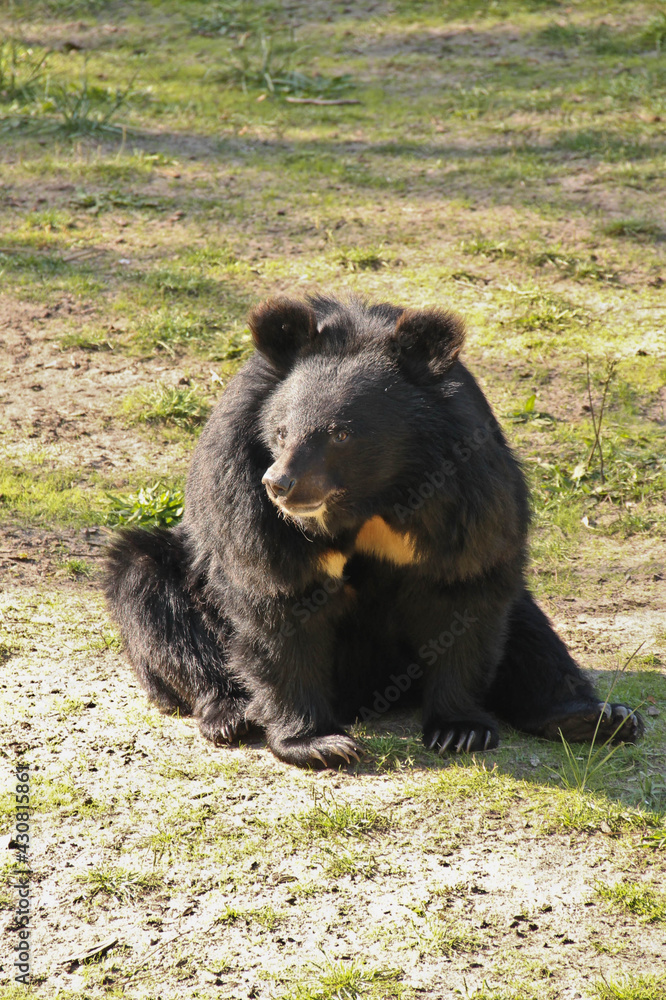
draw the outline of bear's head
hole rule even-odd
[[[249,324],[258,350],[278,378],[274,389],[263,404],[261,415],[262,439],[274,458],[262,479],[269,497],[288,518],[315,519],[323,527],[351,525],[372,514],[380,499],[390,503],[391,494],[400,492],[413,471],[417,451],[421,459],[428,446],[422,436],[437,426],[432,416],[462,347],[465,333],[460,319],[445,312],[404,310],[386,306],[368,308],[355,301],[347,305],[321,299],[306,304],[284,298],[268,300],[252,312]]]

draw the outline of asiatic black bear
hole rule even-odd
[[[204,735],[215,743],[233,741],[252,725],[264,727],[269,746],[280,759],[300,765],[335,765],[357,756],[357,745],[342,727],[345,722],[375,716],[400,698],[421,698],[425,745],[438,751],[481,751],[498,745],[498,718],[537,736],[578,740],[605,739],[635,740],[643,730],[640,717],[622,705],[604,705],[527,590],[524,575],[529,514],[525,479],[479,386],[459,358],[464,338],[462,322],[449,312],[419,311],[318,297],[304,303],[278,297],[255,308],[249,320],[257,350],[231,382],[196,446],[187,486],[184,521],[174,530],[126,530],[113,542],[105,591],[132,663],[148,694],[163,710],[194,714]]]

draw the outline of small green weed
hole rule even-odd
[[[230,50],[227,64],[214,75],[221,82],[240,87],[245,92],[252,90],[261,90],[276,96],[309,97],[329,99],[338,97],[352,86],[351,77],[347,74],[331,77],[318,73],[310,74],[304,71],[303,58],[306,50],[297,44],[292,32],[281,31],[268,34],[261,30],[257,32],[246,32],[237,39]]]
[[[598,746],[596,742],[604,712],[609,711],[608,706],[618,679],[625,671],[645,643],[641,643],[620,668],[615,673],[610,690],[602,706],[593,737],[583,758],[579,758],[574,750],[561,733],[560,734],[565,755],[565,761],[562,771],[552,771],[566,787],[582,793],[586,791],[593,779],[601,773],[604,767],[622,747],[622,743],[612,744],[612,735]],[[622,727],[624,719],[617,726],[617,732]]]
[[[63,569],[67,576],[73,579],[82,577],[89,578],[92,572],[92,566],[83,559],[79,558],[71,558],[64,563]]]
[[[232,37],[255,31],[263,24],[267,13],[273,18],[276,13],[275,9],[267,10],[265,5],[260,6],[247,0],[215,0],[206,4],[205,12],[188,18],[192,32],[205,36],[221,36]]]
[[[106,523],[113,527],[125,526],[160,527],[172,527],[181,520],[184,510],[184,493],[181,489],[167,487],[158,482],[152,486],[144,487],[134,494],[122,495],[107,493],[107,504]]]
[[[84,69],[78,84],[64,83],[57,82],[48,87],[43,105],[43,112],[57,116],[55,121],[43,121],[38,127],[40,131],[55,131],[70,138],[108,134],[120,134],[124,127],[111,122],[122,105],[126,103],[133,92],[131,83],[123,90],[113,91],[89,84],[87,73]]]
[[[171,386],[160,384],[138,388],[123,398],[121,409],[128,423],[171,424],[191,430],[205,421],[211,406],[200,394],[195,387],[183,386]]]
[[[11,37],[0,40],[0,101],[12,101],[29,102],[43,89],[45,81],[45,64],[48,57],[48,51],[40,52],[16,39]]]
[[[644,923],[666,923],[666,895],[651,887],[627,881],[621,881],[612,886],[598,882],[595,887],[599,896],[608,903],[610,907],[635,915]]]

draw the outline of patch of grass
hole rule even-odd
[[[372,879],[377,874],[378,866],[375,857],[367,858],[363,854],[347,851],[343,852],[328,848],[324,848],[326,859],[324,866],[324,873],[326,877],[335,879],[347,876],[354,877],[358,876],[365,879]]]
[[[191,430],[203,423],[210,412],[210,405],[194,386],[170,386],[159,383],[135,389],[124,398],[121,404],[121,411],[129,424],[144,423],[153,424],[158,423],[171,424]]]
[[[595,983],[592,987],[592,992],[588,995],[598,1000],[662,1000],[666,992],[666,976],[654,975],[630,975],[621,979],[604,979]]]
[[[605,235],[613,237],[628,237],[634,239],[646,238],[656,240],[664,237],[664,232],[659,225],[649,220],[637,218],[638,219],[631,219],[615,220],[602,226],[602,231]]]
[[[389,262],[383,244],[376,247],[361,247],[349,248],[339,251],[338,262],[346,269],[350,271],[377,271],[387,266]]]
[[[120,903],[127,903],[135,901],[138,897],[148,891],[156,889],[163,884],[162,880],[155,872],[145,873],[114,866],[105,868],[92,869],[86,872],[75,875],[75,879],[86,887],[85,898],[90,901],[100,894],[117,899]]]
[[[259,5],[246,0],[214,0],[206,4],[205,10],[195,15],[188,15],[188,20],[193,32],[206,36],[238,36],[255,30],[263,23],[268,11],[273,18],[277,13],[275,6],[265,4]]]
[[[73,579],[77,579],[83,577],[88,579],[93,571],[93,567],[83,559],[79,558],[71,558],[64,563],[63,568],[66,575]]]
[[[215,80],[239,88],[244,92],[259,91],[275,96],[308,97],[329,99],[338,97],[353,85],[350,74],[326,75],[318,71],[312,72],[309,64],[307,49],[296,42],[292,31],[278,28],[269,31],[266,24],[258,24],[236,37],[227,50],[223,65],[212,74]]]
[[[595,255],[591,255],[585,260],[559,250],[541,251],[531,255],[529,259],[532,264],[539,268],[550,266],[567,276],[580,280],[590,280],[612,282],[617,281],[617,276],[614,271],[600,263]]]
[[[165,351],[172,356],[187,350],[197,352],[211,347],[220,335],[221,326],[217,318],[203,316],[178,305],[160,308],[142,317],[129,344],[143,351]]]
[[[585,312],[568,300],[554,293],[537,291],[528,293],[509,323],[521,332],[540,332],[544,330],[563,333],[569,331],[572,326],[585,326],[590,321]]]
[[[392,824],[392,818],[378,811],[370,805],[354,806],[347,803],[338,804],[330,793],[313,790],[314,806],[309,810],[294,816],[293,820],[297,830],[308,835],[322,838],[333,837],[361,837],[388,830]]]
[[[44,89],[48,51],[38,46],[30,46],[14,37],[6,37],[0,40],[0,102],[16,102],[24,103],[32,101]]]
[[[301,982],[296,984],[286,993],[276,996],[276,1000],[360,1000],[365,997],[369,1000],[392,1000],[402,997],[403,993],[400,982],[402,975],[402,971],[374,969],[356,960],[350,962],[333,960],[326,957],[324,963],[314,963],[306,970]]]
[[[110,808],[108,804],[90,795],[87,791],[68,781],[51,781],[37,774],[31,782],[31,805],[37,813],[56,814],[51,818],[56,822],[58,817],[63,818],[67,817],[81,819],[97,817],[108,813]]]
[[[481,256],[488,259],[499,260],[515,259],[518,255],[518,251],[510,245],[507,241],[491,239],[478,234],[475,238],[461,241],[460,248],[462,252],[469,255]]]
[[[113,90],[89,83],[88,72],[84,69],[77,83],[56,80],[47,84],[43,99],[37,107],[32,107],[29,116],[18,116],[17,125],[32,132],[62,135],[70,139],[86,136],[122,133],[124,127],[112,121],[122,105],[126,104],[133,91],[131,82],[125,89]]]
[[[0,463],[0,520],[14,519],[42,524],[63,524],[80,525],[93,524],[99,521],[99,516],[95,511],[91,493],[81,487],[74,470],[58,471],[25,469],[6,463]]]
[[[181,520],[184,512],[184,493],[182,489],[166,486],[158,482],[150,486],[142,488],[136,493],[125,495],[107,493],[107,502],[106,523],[112,527],[136,526],[145,527],[173,527]]]
[[[383,771],[391,771],[412,768],[417,760],[423,755],[424,751],[421,741],[417,738],[408,738],[397,736],[393,734],[377,735],[368,735],[357,729],[364,750],[373,757],[376,768]]]
[[[666,895],[658,890],[649,886],[627,881],[622,881],[610,886],[599,882],[596,886],[597,894],[608,904],[610,908],[633,914],[645,923],[666,923]]]
[[[481,946],[481,938],[460,920],[451,919],[441,913],[426,916],[423,927],[415,928],[418,941],[419,953],[421,958],[431,955],[443,955],[448,957],[455,953],[478,951]]]

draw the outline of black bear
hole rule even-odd
[[[204,735],[216,743],[234,741],[251,726],[263,727],[270,749],[283,761],[324,767],[358,757],[358,746],[342,727],[345,722],[376,716],[398,700],[422,700],[424,744],[439,751],[481,751],[498,745],[498,717],[527,732],[549,738],[635,740],[643,730],[640,716],[621,705],[603,704],[527,590],[524,578],[529,503],[523,475],[479,386],[459,358],[464,338],[462,322],[449,312],[413,310],[317,297],[303,303],[278,297],[256,308],[248,320],[257,350],[231,382],[196,446],[188,481],[184,521],[173,530],[128,530],[118,536],[110,551],[105,591],[133,666],[149,694],[163,710],[194,714]]]

